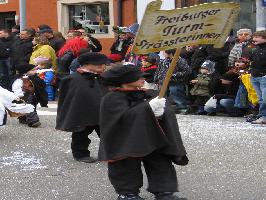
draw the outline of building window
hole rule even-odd
[[[108,34],[108,25],[110,25],[109,4],[108,2],[98,2],[96,3],[87,4],[79,5],[70,5],[68,6],[69,10],[69,29],[81,28],[82,27],[86,29],[89,33],[96,34]]]

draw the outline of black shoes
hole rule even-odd
[[[198,111],[194,114],[197,115],[207,115],[207,112],[205,111]]]
[[[127,195],[120,194],[117,199],[118,200],[145,200],[139,196],[140,195],[130,194],[125,194]]]
[[[172,158],[172,161],[174,164],[184,166],[188,164],[189,160],[187,156],[186,155],[184,156],[176,156]]]
[[[19,119],[19,122],[21,124],[28,124],[29,127],[37,128],[38,127],[41,125],[40,121],[39,121],[28,123],[25,116],[21,116],[17,118]]]
[[[208,115],[206,116],[216,116],[216,112],[210,112],[206,114]]]
[[[38,121],[33,123],[28,124],[29,128],[30,127],[36,128],[40,126],[42,124]]]
[[[20,116],[21,117],[18,117],[20,125],[21,124],[27,124],[26,117],[24,116]]]
[[[188,200],[185,198],[180,198],[177,196],[172,192],[161,192],[163,193],[159,193],[155,195],[155,200]]]
[[[260,115],[252,114],[253,115],[246,116],[246,122],[251,122],[255,121],[261,117]]]
[[[97,162],[97,159],[89,156],[85,156],[87,157],[74,157],[74,160],[81,162],[88,163],[92,163]]]

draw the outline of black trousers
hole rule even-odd
[[[37,122],[39,122],[39,117],[36,111],[36,110],[30,113],[28,113],[25,115],[18,117],[20,123],[25,124],[31,125]]]
[[[148,180],[148,186],[147,190],[152,193],[165,192],[178,192],[178,186],[176,172],[171,160],[168,156],[160,154],[154,152],[149,155],[142,158],[129,158],[119,161],[111,163],[108,163],[108,173],[109,179],[114,188],[118,194],[138,194],[140,189],[143,185],[143,176],[141,168],[141,163],[143,163]]]
[[[83,130],[79,132],[73,132],[72,135],[72,139],[71,146],[73,157],[79,158],[84,157],[90,156],[90,152],[88,149],[88,147],[91,142],[91,140],[87,137],[95,130],[98,136],[100,137],[100,130],[98,125],[96,126],[89,126],[87,127]]]
[[[6,110],[4,116],[3,120],[3,124],[0,124],[0,126],[5,125],[6,125],[7,119],[7,114]]]

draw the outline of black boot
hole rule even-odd
[[[183,156],[176,156],[172,158],[172,161],[174,164],[184,166],[188,164],[189,160],[187,156],[185,155]]]
[[[160,192],[162,193],[157,193],[155,196],[155,200],[188,200],[185,198],[180,198],[172,192]]]
[[[140,195],[132,194],[124,194],[126,195],[120,194],[117,199],[118,200],[145,200],[139,196]]]
[[[84,157],[74,157],[74,160],[81,162],[88,163],[93,163],[97,162],[97,158],[92,157],[88,156]]]

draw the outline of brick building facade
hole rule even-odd
[[[108,53],[111,45],[114,40],[114,35],[111,28],[115,25],[127,26],[136,22],[136,17],[135,0],[125,0],[121,1],[117,0],[100,0],[102,1],[94,0],[26,0],[26,26],[35,28],[41,24],[47,24],[55,30],[65,33],[70,29],[74,28],[80,24],[79,22],[86,22],[87,24],[83,24],[93,35],[95,37],[99,39],[103,45],[103,52]],[[19,0],[0,0],[0,28],[10,28],[17,23],[19,23]]]
[[[144,6],[151,0],[140,1],[136,0],[58,0],[26,0],[26,26],[35,28],[41,24],[48,24],[55,30],[65,33],[69,30],[81,25],[89,30],[93,35],[95,37],[99,39],[103,45],[103,52],[108,53],[111,45],[114,40],[114,35],[111,28],[115,25],[127,26],[137,21],[138,12],[145,12],[137,10],[137,2]],[[11,28],[14,24],[19,23],[19,0],[0,0],[0,27]],[[256,15],[254,11],[256,9],[254,5],[255,0],[234,0],[235,2],[239,2],[241,6],[241,12],[238,21],[235,26],[235,30],[241,27],[255,28]],[[172,0],[176,7],[184,7],[196,5],[196,4],[213,2],[214,0]],[[215,0],[221,2],[228,2],[233,0]]]

